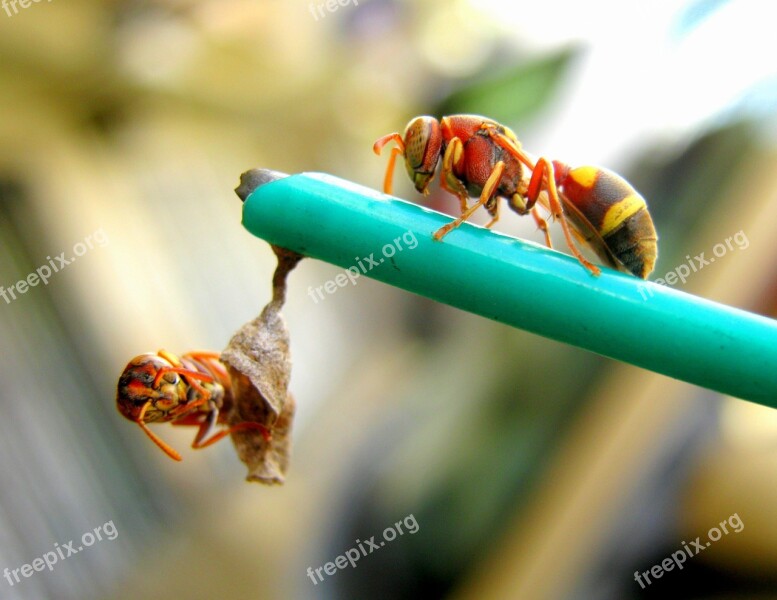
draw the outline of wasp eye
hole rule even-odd
[[[414,170],[423,166],[423,160],[427,150],[431,135],[431,124],[427,118],[419,117],[412,121],[407,125],[404,137],[405,145],[405,156],[408,167]]]
[[[167,382],[172,384],[176,384],[178,381],[178,374],[174,372],[168,372],[164,374],[163,379]]]
[[[407,125],[404,136],[405,150],[405,164],[408,174],[419,192],[426,194],[428,185],[433,177],[441,153],[442,135],[439,122],[433,117],[424,116],[415,118]]]

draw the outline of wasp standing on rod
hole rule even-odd
[[[437,119],[427,116],[417,117],[408,123],[403,136],[395,132],[379,138],[372,148],[378,155],[387,143],[394,141],[384,181],[384,192],[391,195],[393,173],[397,155],[404,156],[406,169],[417,190],[426,195],[438,163],[442,163],[440,175],[441,187],[460,198],[461,216],[435,232],[433,238],[440,240],[472,215],[479,207],[484,206],[492,217],[485,227],[490,228],[499,218],[499,198],[505,198],[510,208],[520,215],[530,214],[544,234],[547,246],[552,247],[546,221],[537,210],[538,201],[561,226],[568,246],[579,262],[595,275],[600,275],[600,269],[585,259],[572,238],[592,248],[606,264],[644,279],[652,272],[657,256],[657,235],[644,199],[625,179],[613,172],[597,167],[587,166],[572,168],[561,162],[542,157],[535,161],[523,151],[515,134],[508,128],[490,119],[475,115],[453,115]],[[471,207],[467,202],[470,196],[480,197]],[[523,175],[523,166],[530,170],[528,183]]]

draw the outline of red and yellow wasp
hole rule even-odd
[[[535,161],[523,151],[515,134],[507,127],[484,117],[473,115],[453,115],[437,119],[427,116],[417,117],[408,123],[403,136],[396,132],[380,137],[372,148],[378,155],[387,143],[394,141],[384,181],[384,191],[391,195],[393,173],[397,156],[403,155],[407,171],[417,190],[426,195],[438,163],[442,163],[440,177],[441,187],[460,198],[461,216],[435,232],[433,237],[438,240],[465,221],[482,205],[492,217],[485,227],[490,228],[499,218],[499,198],[506,198],[509,207],[520,215],[531,214],[540,229],[544,232],[546,244],[552,247],[547,224],[535,205],[538,201],[561,226],[568,246],[574,256],[594,275],[600,275],[600,269],[583,257],[571,236],[591,247],[606,264],[644,279],[652,272],[657,256],[657,234],[644,199],[628,182],[614,172],[591,166],[572,168],[565,164],[542,157]],[[471,207],[468,202],[469,196],[480,197]],[[530,175],[524,178],[524,167],[528,167]]]
[[[169,456],[175,460],[181,460],[180,454],[163,441],[148,428],[147,423],[160,422],[170,422],[174,425],[187,425],[200,427],[191,446],[196,449],[204,448],[222,439],[234,431],[246,429],[258,429],[267,442],[271,439],[270,432],[263,424],[252,422],[245,422],[215,431],[219,425],[226,425],[228,413],[233,403],[230,378],[217,353],[203,352],[191,352],[178,357],[164,350],[157,353],[148,353],[137,356],[126,366],[118,382],[117,395],[117,408],[122,415],[140,426],[152,441]]]

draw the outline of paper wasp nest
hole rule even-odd
[[[290,436],[296,403],[288,391],[291,367],[288,330],[280,310],[285,300],[287,275],[303,257],[297,253],[273,246],[278,259],[278,266],[273,277],[273,297],[257,318],[241,327],[235,334],[221,355],[221,360],[227,367],[231,379],[234,402],[229,414],[229,427],[245,422],[259,422],[271,432],[271,441],[266,441],[261,431],[254,429],[238,430],[230,434],[240,459],[248,468],[247,480],[270,484],[283,484],[291,448]]]

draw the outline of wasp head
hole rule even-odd
[[[187,400],[188,386],[178,373],[167,371],[160,376],[160,370],[172,368],[171,362],[156,354],[148,353],[135,357],[125,368],[119,380],[117,388],[117,406],[120,413],[131,421],[148,423],[169,420],[171,411]]]
[[[443,139],[440,124],[434,117],[422,116],[414,119],[408,123],[403,136],[405,165],[410,178],[419,192],[428,194],[427,188],[433,177],[441,152]]]

